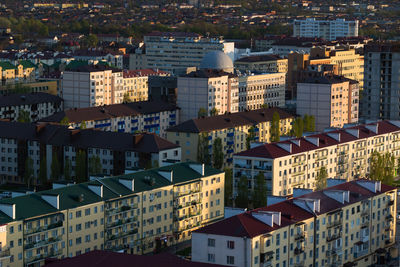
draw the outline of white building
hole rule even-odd
[[[359,23],[357,20],[353,21],[346,21],[345,19],[327,20],[317,20],[314,18],[308,18],[304,20],[294,20],[293,27],[293,36],[298,37],[315,37],[322,38],[328,40],[335,40],[339,37],[351,37],[358,36],[358,29]]]
[[[87,60],[100,61],[104,61],[111,65],[111,66],[115,67],[119,69],[123,69],[123,54],[121,53],[114,53],[102,51],[92,50],[78,50],[80,51],[76,51],[73,55],[76,60]]]

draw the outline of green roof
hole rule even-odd
[[[38,192],[22,196],[0,200],[0,204],[16,204],[16,216],[15,220],[20,220],[43,216],[48,214],[91,204],[102,201],[108,200],[141,192],[152,190],[174,184],[186,183],[190,181],[198,179],[202,177],[218,174],[224,172],[205,165],[205,175],[203,176],[191,168],[189,164],[197,164],[194,162],[185,162],[167,166],[138,172],[130,174],[101,179],[84,183]],[[58,210],[41,198],[42,195],[59,195],[60,210]],[[89,185],[100,185],[103,184],[103,196],[102,198],[89,189]],[[126,180],[134,180],[134,193],[118,181],[120,177]],[[173,181],[172,183],[158,173],[160,171],[173,171]],[[0,211],[0,225],[14,220]],[[155,183],[151,183],[147,181],[148,178]]]
[[[21,60],[19,64],[21,64],[22,65],[24,69],[29,68],[36,68],[36,65],[31,62],[32,61],[25,60]]]
[[[2,62],[0,62],[0,67],[3,69],[16,69],[16,67],[12,64],[10,62],[4,61]]]
[[[78,67],[83,66],[89,65],[89,62],[86,60],[74,60],[70,62],[66,67],[66,69],[71,70],[78,68]]]

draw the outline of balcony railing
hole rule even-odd
[[[366,249],[361,251],[355,252],[354,253],[354,258],[358,258],[363,256],[367,254],[368,254],[368,249]]]
[[[108,236],[108,240],[114,240],[125,236],[132,235],[138,233],[138,229],[136,228],[134,229],[129,231],[123,232],[121,232],[117,234],[113,234]]]
[[[136,203],[128,205],[127,204],[117,208],[111,208],[106,210],[107,215],[114,215],[128,211],[133,209],[137,209],[138,208],[138,204]]]
[[[294,263],[294,267],[304,267],[305,265],[304,261],[300,261],[302,262]]]
[[[107,228],[112,228],[121,226],[125,224],[131,223],[137,221],[138,217],[139,216],[132,216],[134,217],[124,219],[120,219],[116,221],[111,223],[107,223]]]
[[[63,226],[63,222],[61,221],[55,223],[43,226],[27,229],[25,230],[25,234],[27,234],[28,235],[37,233],[50,230],[61,227]]]
[[[56,250],[58,251],[54,251],[37,255],[33,257],[27,258],[25,262],[27,263],[27,264],[36,262],[44,260],[44,259],[58,256],[62,254],[62,250]]]
[[[305,238],[305,232],[300,232],[302,233],[297,233],[295,236],[295,240],[298,241],[303,241]]]
[[[27,249],[31,249],[40,247],[49,245],[50,244],[56,243],[60,241],[61,241],[61,237],[52,238],[54,237],[43,240],[40,240],[36,242],[27,243],[24,247],[27,251]]]
[[[8,248],[3,248],[0,252],[0,260],[4,259],[5,258],[10,257],[10,249]]]
[[[175,192],[175,197],[180,197],[193,194],[199,193],[201,191],[200,188],[197,188],[195,189],[183,191]]]
[[[330,242],[340,238],[342,234],[340,231],[339,233],[333,234],[329,236],[326,237],[327,242]]]
[[[337,219],[339,220],[334,220],[330,222],[327,223],[327,228],[335,227],[337,226],[341,226],[342,224],[342,219]]]
[[[298,255],[304,252],[304,247],[299,247],[301,248],[296,247],[294,251],[294,254],[297,255]]]

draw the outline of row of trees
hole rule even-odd
[[[302,137],[304,132],[314,132],[315,130],[315,118],[314,116],[305,114],[303,118],[301,117],[297,117],[294,121],[292,125],[292,128],[290,132],[290,135],[298,138]]]
[[[210,116],[214,116],[218,115],[219,111],[215,107],[211,109],[209,115],[207,109],[203,108],[200,108],[198,112],[198,118]]]
[[[57,181],[62,180],[69,181],[73,180],[77,183],[81,183],[88,180],[88,175],[94,175],[102,173],[102,164],[100,158],[97,156],[92,156],[88,161],[89,168],[87,168],[86,155],[86,151],[78,151],[76,156],[75,175],[76,176],[72,177],[72,164],[70,159],[66,159],[64,163],[64,168],[62,168],[56,153],[53,153],[52,158],[50,169],[50,180],[48,180],[47,165],[47,161],[46,157],[41,158],[39,168],[38,177],[37,177],[35,176],[33,159],[28,156],[25,162],[25,168],[24,177],[25,183],[30,187],[31,183],[36,184],[37,178],[39,179],[40,184],[44,185],[52,181]]]
[[[254,208],[262,207],[267,205],[267,189],[265,180],[264,173],[260,172],[255,178],[254,190],[250,194],[248,188],[248,180],[246,176],[241,176],[238,182],[237,188],[238,192],[237,196],[234,201],[235,201],[235,206],[242,208],[247,208],[251,206]]]
[[[223,165],[224,161],[223,147],[222,143],[222,139],[218,137],[214,140],[212,147],[212,156],[210,155],[208,141],[208,134],[206,133],[202,133],[200,134],[199,135],[198,141],[197,156],[197,161],[203,163],[207,165],[212,165],[214,168],[221,169]]]

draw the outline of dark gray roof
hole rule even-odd
[[[3,96],[0,96],[0,107],[17,106],[24,105],[28,105],[51,102],[52,103],[60,103],[64,100],[63,99],[57,96],[46,93],[38,92],[38,93],[16,94],[7,95]]]

